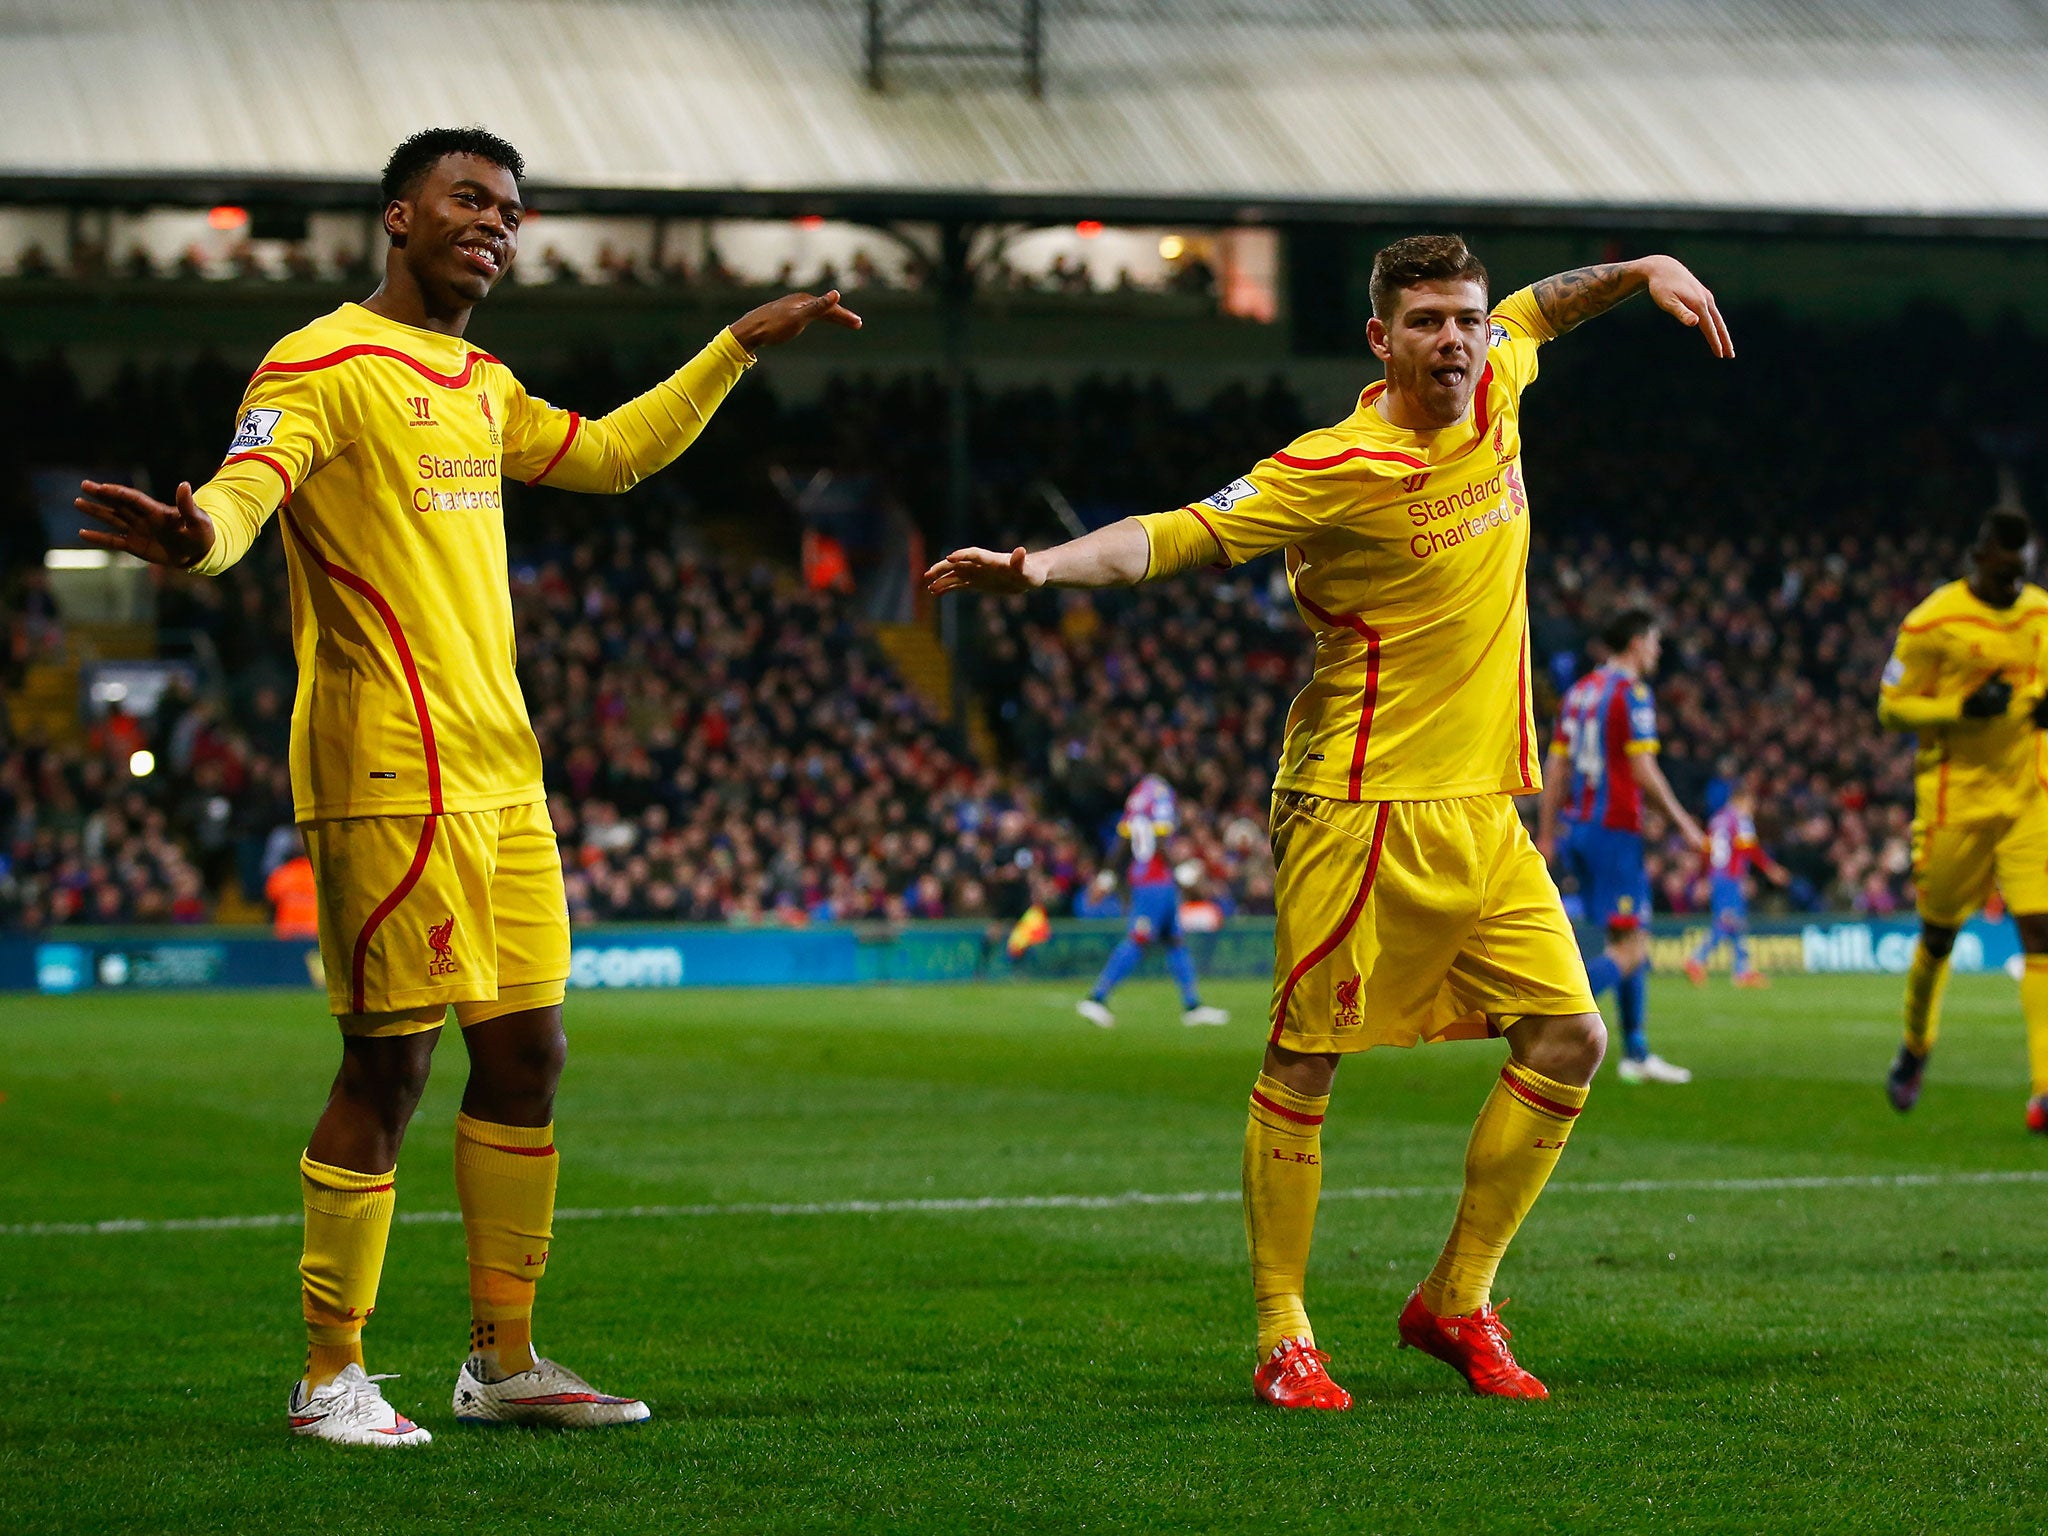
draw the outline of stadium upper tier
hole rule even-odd
[[[1993,218],[2048,217],[2048,12],[2005,0],[1741,0],[1584,0],[1536,5],[1462,0],[1071,0],[1047,6],[1045,99],[1036,102],[1001,68],[906,64],[879,95],[865,86],[859,0],[184,0],[0,0],[0,195],[29,196],[36,177],[286,179],[359,192],[399,136],[429,123],[482,120],[520,144],[538,182],[564,188],[836,196],[905,211],[929,193],[991,197],[1004,217],[1098,201],[1097,216],[1171,204],[1254,221],[1420,205],[1784,211]]]

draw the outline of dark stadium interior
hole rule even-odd
[[[578,919],[814,920],[947,916],[1013,918],[1035,899],[1066,911],[1096,870],[1104,825],[1136,773],[1164,770],[1197,808],[1183,853],[1202,859],[1212,893],[1245,911],[1271,901],[1263,831],[1270,756],[1306,651],[1277,570],[1256,568],[1137,594],[982,602],[964,663],[997,751],[988,763],[865,635],[866,600],[804,589],[796,573],[805,519],[915,532],[870,554],[899,564],[944,539],[944,393],[935,374],[835,374],[808,400],[750,381],[677,467],[603,510],[562,492],[508,492],[523,669]],[[1539,518],[1530,592],[1541,710],[1591,657],[1605,616],[1644,601],[1670,620],[1660,695],[1669,776],[1696,809],[1729,774],[1761,774],[1765,838],[1798,878],[1783,900],[1806,908],[1888,913],[1909,905],[1910,749],[1876,727],[1872,691],[1898,619],[1946,571],[2007,463],[2028,502],[2043,499],[2031,429],[2047,406],[2021,321],[1989,329],[1925,305],[1884,324],[1825,324],[1759,308],[1735,315],[1741,373],[1700,366],[1686,337],[1626,313],[1627,345],[1553,344],[1530,402],[1530,472]],[[161,580],[162,629],[201,632],[241,664],[221,698],[169,701],[153,720],[104,722],[73,748],[10,734],[0,792],[9,839],[0,910],[10,925],[205,920],[228,892],[252,904],[291,843],[281,761],[292,680],[280,552],[274,535],[224,581]],[[1099,375],[1074,382],[978,387],[971,393],[975,524],[1021,540],[1058,537],[1047,485],[1091,525],[1203,495],[1310,425],[1310,410],[1280,374],[1199,394],[1159,375]],[[136,465],[159,488],[205,474],[239,397],[244,371],[214,357],[122,366],[95,389],[56,351],[0,357],[0,485],[14,530],[34,528],[26,471],[39,465]],[[10,541],[10,682],[55,636],[33,536]],[[591,412],[628,397],[642,381],[616,348],[581,354],[534,387]],[[1653,857],[1661,907],[1698,910],[1694,865],[1674,843]],[[788,493],[823,469],[847,499],[818,511]],[[135,744],[154,748],[162,769],[136,781],[125,767]]]

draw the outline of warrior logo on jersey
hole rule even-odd
[[[229,449],[230,453],[248,451],[269,446],[273,443],[275,431],[283,413],[278,409],[254,408],[245,412],[238,425]]]
[[[1248,479],[1241,477],[1202,501],[1201,505],[1211,506],[1220,511],[1229,512],[1236,504],[1259,494],[1259,488]]]
[[[1333,1029],[1358,1028],[1362,1023],[1359,1005],[1359,998],[1362,986],[1362,977],[1354,976],[1348,980],[1337,982],[1334,991]]]
[[[454,974],[458,968],[452,953],[452,932],[455,920],[451,914],[443,923],[429,926],[428,939],[431,955],[427,969],[430,976],[444,976]]]

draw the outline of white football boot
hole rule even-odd
[[[533,1368],[494,1382],[483,1379],[478,1358],[472,1355],[462,1366],[453,1394],[453,1409],[459,1422],[477,1425],[519,1424],[574,1428],[604,1427],[642,1422],[651,1416],[644,1401],[599,1393],[575,1373],[549,1359],[537,1357]]]
[[[309,1392],[303,1379],[294,1386],[288,1405],[288,1418],[294,1433],[342,1445],[380,1447],[424,1446],[431,1443],[431,1434],[396,1411],[383,1397],[377,1382],[396,1378],[388,1374],[369,1375],[353,1362],[329,1382]]]
[[[1617,1072],[1621,1082],[1633,1084],[1651,1083],[1658,1084],[1683,1085],[1692,1082],[1693,1075],[1690,1070],[1674,1065],[1653,1053],[1638,1061],[1622,1058],[1618,1063]]]
[[[1209,1005],[1198,1005],[1185,1011],[1180,1018],[1183,1025],[1191,1027],[1204,1026],[1220,1026],[1229,1024],[1231,1016],[1227,1010]]]
[[[1075,1011],[1098,1027],[1107,1029],[1115,1026],[1115,1015],[1102,1003],[1092,998],[1083,998],[1076,1003]]]

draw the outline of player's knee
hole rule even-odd
[[[431,1064],[431,1050],[416,1048],[408,1038],[399,1040],[349,1041],[336,1082],[336,1092],[374,1120],[386,1136],[401,1136],[427,1086]]]
[[[2031,955],[2048,954],[2048,913],[2015,914],[2014,920],[2023,951]]]
[[[1945,958],[1951,953],[1957,934],[1956,929],[1923,922],[1920,938],[1921,945],[1932,958],[1939,959]],[[2024,929],[2021,936],[2024,943]]]
[[[1516,1059],[1529,1069],[1559,1082],[1575,1085],[1590,1084],[1606,1052],[1608,1037],[1605,1022],[1598,1012],[1524,1020],[1509,1031],[1510,1044]]]

